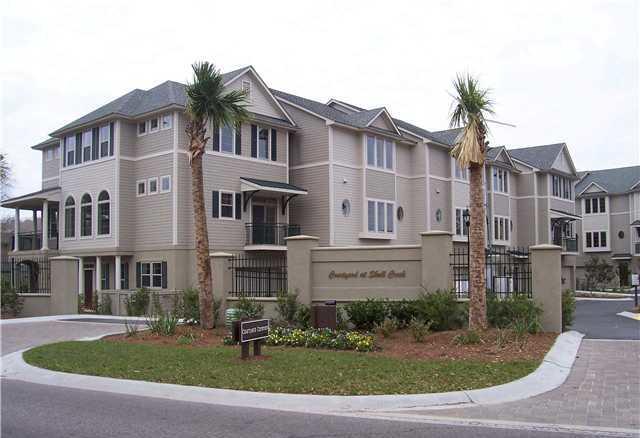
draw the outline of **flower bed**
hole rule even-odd
[[[267,342],[268,345],[279,346],[287,346],[341,350],[353,350],[363,352],[372,351],[375,347],[374,336],[353,331],[336,331],[329,329],[310,329],[274,328],[270,332]]]

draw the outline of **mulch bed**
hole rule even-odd
[[[415,342],[408,330],[397,331],[387,338],[377,335],[376,342],[380,350],[368,354],[407,359],[443,360],[459,359],[464,360],[475,360],[483,362],[508,362],[524,360],[541,360],[551,347],[558,335],[551,333],[542,333],[534,335],[529,335],[523,340],[515,340],[513,334],[501,347],[497,346],[496,339],[498,335],[498,330],[490,329],[481,333],[481,340],[480,344],[464,345],[459,345],[454,342],[455,336],[465,331],[460,330],[433,333],[427,336],[422,343]],[[211,330],[203,330],[195,326],[178,326],[176,334],[172,336],[163,336],[144,331],[138,332],[136,336],[116,335],[105,337],[107,341],[139,344],[169,346],[180,346],[186,348],[197,348],[221,346],[226,331],[222,328]],[[187,345],[178,344],[178,339],[183,336],[194,336],[194,341]],[[265,351],[270,347],[266,346]]]

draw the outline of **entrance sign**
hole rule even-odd
[[[632,274],[631,277],[631,285],[634,286],[640,286],[640,275],[638,274]]]
[[[243,343],[267,338],[269,334],[270,323],[270,319],[259,319],[261,320],[256,320],[240,321],[240,342]]]

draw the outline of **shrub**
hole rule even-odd
[[[1,306],[1,310],[3,314],[7,314],[11,316],[16,317],[21,313],[23,306],[23,298],[19,296],[15,288],[12,287],[8,281],[3,281],[1,287],[1,294],[0,298]]]
[[[182,318],[186,324],[195,325],[200,324],[199,298],[199,291],[194,288],[186,288],[181,294],[177,295],[174,304],[175,313],[181,318]],[[213,298],[213,309],[214,327],[216,327],[219,319],[220,300]]]
[[[393,301],[387,303],[387,312],[389,317],[397,321],[398,325],[398,328],[408,327],[413,319],[416,317],[416,310],[415,301],[413,301],[404,299],[400,301]]]
[[[348,330],[348,319],[344,314],[343,310],[339,307],[336,306],[336,326],[337,330],[341,331],[345,331]]]
[[[358,330],[371,330],[377,325],[383,322],[387,314],[387,309],[383,300],[371,298],[368,298],[364,301],[355,301],[344,306],[350,320]]]
[[[389,337],[390,335],[398,329],[398,324],[397,320],[388,317],[384,319],[382,323],[376,325],[375,329],[377,333],[381,335],[385,338]]]
[[[192,332],[188,332],[178,337],[176,341],[178,345],[191,345],[196,340],[195,336]]]
[[[431,322],[431,328],[436,331],[450,330],[459,328],[464,325],[464,317],[461,306],[457,303],[455,295],[452,291],[438,291],[431,293],[422,293],[415,302],[415,318]]]
[[[100,294],[96,308],[97,313],[103,315],[111,315],[112,313],[111,307],[112,303],[111,296],[108,294]]]
[[[423,342],[424,338],[429,334],[432,323],[429,321],[425,322],[424,320],[413,318],[409,324],[409,329],[415,341],[420,343]]]
[[[149,307],[150,297],[149,291],[143,288],[138,289],[129,296],[125,298],[125,303],[128,316],[140,316],[145,315]]]
[[[499,299],[494,295],[490,294],[487,301],[487,315],[489,323],[494,327],[501,328],[508,328],[517,321],[519,324],[526,325],[528,333],[535,334],[541,330],[541,324],[540,320],[542,313],[542,309],[532,300],[525,295],[519,294],[514,294],[503,299]]]
[[[570,289],[563,290],[562,299],[562,330],[564,331],[573,324],[576,304],[574,291]]]
[[[607,262],[604,258],[600,258],[592,255],[585,263],[585,277],[586,285],[588,290],[601,289],[608,285],[616,278],[616,274],[613,265]]]
[[[277,346],[288,346],[312,348],[323,348],[340,350],[371,351],[375,348],[373,336],[351,331],[336,331],[329,329],[306,329],[308,330],[285,328],[275,328],[271,330],[267,339],[267,344]]]
[[[298,309],[299,304],[297,300],[297,293],[289,293],[286,291],[282,291],[278,293],[277,298],[276,310],[281,320],[285,321],[290,325],[294,323]]]
[[[303,304],[299,304],[294,317],[294,321],[295,325],[301,328],[306,329],[311,326],[311,312],[309,306]]]
[[[156,315],[156,317],[148,318],[146,322],[148,327],[152,333],[164,336],[171,336],[175,334],[179,318],[172,312],[163,312]]]
[[[138,329],[138,325],[134,323],[130,323],[126,318],[124,323],[125,327],[126,337],[133,337],[137,335]]]
[[[467,345],[478,344],[482,341],[480,336],[478,332],[474,330],[468,330],[464,332],[457,334],[453,339],[453,343],[457,345]]]
[[[237,307],[240,311],[243,318],[249,318],[251,319],[262,318],[264,311],[264,305],[252,299],[248,298],[244,296],[240,296],[239,298]]]

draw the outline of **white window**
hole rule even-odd
[[[75,135],[71,135],[66,137],[66,141],[65,145],[66,149],[66,163],[69,167],[69,165],[74,165],[75,163],[75,153],[76,139]]]
[[[367,221],[367,228],[369,232],[376,233],[394,233],[394,214],[395,208],[394,203],[391,203],[382,201],[368,200],[367,209],[368,218]]]
[[[142,262],[140,265],[140,270],[141,286],[145,288],[149,288],[156,289],[162,288],[162,282],[163,284],[162,276],[163,278],[162,262]]]
[[[145,180],[140,180],[142,181],[137,181],[136,186],[136,195],[137,197],[146,196],[147,192],[147,181]]]
[[[98,221],[98,229],[97,231],[98,235],[110,235],[110,197],[107,191],[103,191],[99,193],[97,205]]]
[[[461,237],[465,237],[469,235],[469,213],[468,215],[469,210],[461,208],[456,208],[456,227],[455,234]]]
[[[47,148],[46,151],[46,161],[51,161],[53,158],[53,148]]]
[[[243,80],[242,83],[242,90],[245,91],[247,100],[250,101],[251,97],[251,90],[252,86],[251,82],[247,80]]]
[[[221,152],[234,153],[235,149],[235,130],[231,127],[225,124],[220,130],[220,137],[219,141],[220,145]],[[259,157],[263,158],[262,156]]]
[[[161,129],[163,130],[167,129],[171,129],[172,125],[172,114],[166,114],[161,117]]]
[[[60,147],[57,146],[53,148],[54,158],[59,158]]]
[[[161,177],[160,182],[160,192],[162,193],[166,193],[171,191],[171,177],[170,175],[166,175]]]
[[[148,178],[148,194],[150,195],[158,193],[158,177]]]
[[[234,205],[235,193],[231,192],[226,192],[220,191],[220,218],[234,219],[235,215]]]
[[[149,120],[149,132],[153,132],[158,131],[159,127],[159,120],[157,117]]]
[[[607,231],[590,231],[585,233],[585,247],[590,249],[599,248],[607,248]]]
[[[100,157],[107,157],[110,153],[110,144],[111,140],[110,135],[110,125],[105,125],[100,127],[99,133],[100,139]]]
[[[568,178],[556,175],[551,175],[552,192],[552,196],[564,199],[571,200],[573,196],[572,180]]]
[[[141,136],[145,135],[147,132],[147,121],[143,121],[138,123],[138,135]]]
[[[456,159],[454,166],[455,178],[459,180],[468,181],[469,177],[468,174],[468,170],[469,169],[460,167]]]
[[[80,236],[83,237],[88,237],[92,236],[92,197],[87,193],[82,196],[81,200],[80,219],[80,225],[81,229]]]
[[[93,137],[92,130],[88,130],[83,132],[82,136],[83,158],[83,162],[89,161],[92,159],[91,154]]]
[[[269,160],[269,150],[270,136],[269,129],[265,128],[259,128],[258,145],[258,158]]]
[[[367,135],[366,137],[367,147],[367,165],[370,167],[384,168],[385,169],[393,170],[394,164],[395,143],[384,138]]]
[[[595,197],[591,198],[585,198],[583,201],[584,209],[584,214],[597,214],[606,213],[606,197]]]
[[[510,238],[511,222],[510,218],[506,217],[499,216],[495,216],[494,219],[494,237],[493,235],[495,241],[499,241],[508,242]]]
[[[493,168],[493,188],[494,192],[504,193],[508,193],[508,184],[509,172],[506,170],[498,168]]]

